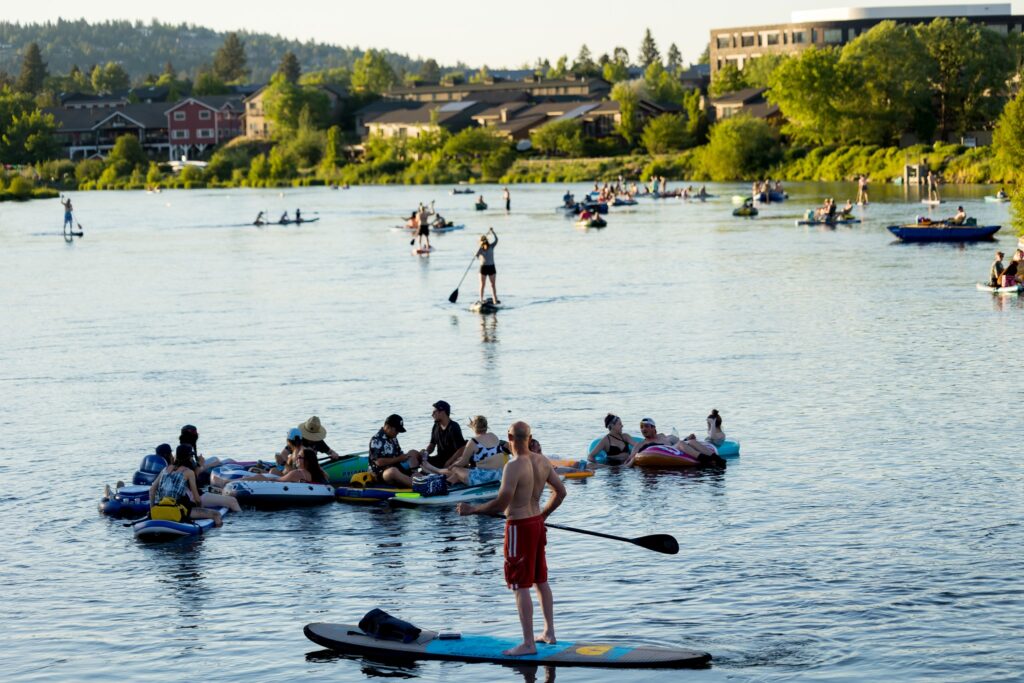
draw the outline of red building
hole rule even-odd
[[[169,153],[170,159],[200,155],[212,147],[242,134],[243,128],[241,116],[243,112],[242,98],[238,95],[219,95],[213,96],[189,97],[178,102],[166,111],[168,133],[170,146]]]

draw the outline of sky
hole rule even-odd
[[[621,0],[521,0],[492,4],[477,0],[391,0],[384,2],[341,0],[294,0],[262,2],[191,0],[149,4],[126,0],[48,0],[36,3],[5,0],[1,19],[22,23],[84,18],[91,22],[112,19],[190,23],[221,30],[246,30],[349,47],[386,49],[416,57],[432,57],[445,66],[461,61],[471,66],[516,68],[540,57],[554,61],[564,53],[573,58],[585,42],[595,57],[620,45],[634,58],[646,28],[650,28],[662,55],[675,42],[686,61],[695,62],[709,40],[710,28],[789,22],[791,11],[843,7],[953,4],[915,0],[880,1],[806,0],[718,0],[711,5],[675,0],[642,0],[635,5]]]

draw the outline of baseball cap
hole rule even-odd
[[[656,425],[653,419],[648,417],[644,417],[640,422],[641,425],[648,425],[653,427],[656,426]]]
[[[433,407],[444,412],[450,416],[451,411],[451,407],[449,403],[443,400],[439,400],[433,404]]]
[[[394,428],[400,433],[405,432],[404,423],[403,419],[400,415],[394,414],[390,414],[385,421],[385,425],[390,426]]]
[[[302,434],[299,428],[296,427],[289,430],[287,434],[287,440],[295,442],[301,441],[302,437]]]

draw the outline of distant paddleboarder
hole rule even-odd
[[[73,206],[70,197],[65,197],[60,200],[65,210],[63,228],[64,230],[73,229]]]
[[[504,198],[506,212],[510,212],[510,193],[506,185],[503,191],[503,200]]]
[[[485,282],[489,276],[494,304],[500,304],[496,291],[496,269],[494,259],[494,250],[498,242],[497,236],[492,227],[488,229],[488,233],[480,236],[479,241],[480,245],[476,255],[481,264],[480,269],[480,276],[479,301],[484,301]],[[488,234],[494,237],[493,243],[488,240]]]

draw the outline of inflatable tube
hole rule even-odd
[[[695,467],[699,465],[697,459],[671,446],[654,445],[637,454],[634,460],[635,465],[646,467],[682,468],[689,467]]]
[[[232,462],[223,464],[216,467],[209,471],[210,482],[210,486],[216,488],[222,488],[231,482],[252,474],[249,469],[257,466],[264,469],[270,469],[276,466],[276,462],[254,461],[249,461],[245,462]]]
[[[329,483],[336,486],[349,484],[353,475],[369,470],[369,461],[367,455],[355,455],[353,456],[343,456],[340,460],[322,463],[322,468],[328,478]]]
[[[740,453],[740,443],[736,441],[725,440],[722,445],[714,447],[720,457],[727,458],[739,457]],[[595,462],[603,463],[607,463],[607,456],[603,450],[598,452],[595,458]],[[596,447],[604,436],[592,440],[586,451],[587,455]],[[637,437],[633,437],[634,443],[640,443],[641,439]],[[616,456],[624,461],[626,456]]]
[[[1024,285],[1017,285],[1006,287],[993,287],[989,285],[981,283],[977,283],[976,286],[977,290],[984,291],[996,294],[1019,294],[1024,293]]]
[[[155,520],[147,519],[133,525],[133,531],[136,538],[141,541],[150,542],[166,541],[184,537],[201,535],[214,527],[214,521],[210,519],[202,519],[191,522],[174,522],[163,520]],[[224,507],[214,508],[223,517],[228,513],[228,509]]]
[[[601,449],[595,456],[594,461],[601,464],[618,465],[624,463],[628,458],[628,454],[621,454],[609,459],[605,451]],[[589,457],[590,453],[605,436],[601,436],[591,441],[584,456]],[[638,437],[632,437],[634,444],[639,443],[643,440]]]
[[[264,509],[274,509],[315,506],[333,502],[335,498],[335,490],[331,485],[304,483],[257,480],[251,481],[239,481],[230,482],[223,490],[224,495],[233,495],[241,505]]]
[[[168,464],[164,458],[155,454],[150,454],[143,457],[138,470],[133,474],[132,485],[143,485],[147,486],[151,485],[158,475]]]
[[[117,518],[123,518],[136,519],[147,515],[149,511],[149,494],[150,486],[140,485],[128,485],[117,489],[112,495],[102,497],[98,507],[100,512],[105,515]]]

